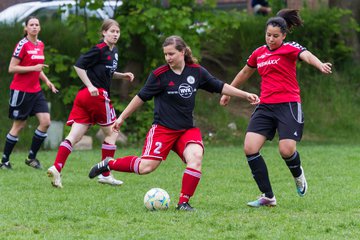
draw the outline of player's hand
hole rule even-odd
[[[231,97],[226,95],[222,95],[221,99],[220,100],[220,105],[223,106],[227,106],[229,102]]]
[[[38,64],[34,66],[32,67],[34,67],[34,71],[40,72],[44,70],[43,69],[48,67],[48,65],[44,64]]]
[[[247,97],[247,100],[252,104],[250,105],[255,105],[259,103],[260,101],[259,97],[255,94],[249,93]]]
[[[99,96],[99,92],[97,88],[93,86],[88,86],[88,90],[91,96]]]
[[[328,63],[322,63],[320,67],[320,71],[325,74],[331,74],[332,72],[332,64],[327,62]]]
[[[118,132],[120,131],[120,127],[121,127],[124,121],[121,117],[121,115],[114,123],[112,127],[112,129],[114,132]]]
[[[59,91],[55,86],[54,84],[49,81],[46,82],[46,83],[50,90],[54,93],[58,93]]]
[[[128,80],[131,82],[134,80],[134,74],[130,72],[127,72],[123,73],[123,79]]]

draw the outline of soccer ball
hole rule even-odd
[[[152,188],[145,194],[144,199],[144,203],[145,207],[149,210],[165,210],[169,208],[170,202],[170,197],[168,193],[164,190],[160,188]]]

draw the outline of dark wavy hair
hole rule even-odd
[[[303,21],[300,16],[299,11],[300,10],[290,9],[282,9],[277,13],[275,17],[269,18],[266,24],[266,28],[270,25],[275,27],[279,27],[282,33],[284,34],[290,32],[291,32],[294,27],[301,26],[303,25]]]

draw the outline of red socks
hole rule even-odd
[[[139,167],[141,160],[142,159],[136,156],[126,156],[126,157],[115,159],[117,160],[111,161],[109,163],[109,168],[112,170],[114,170],[122,172],[133,172],[139,174]]]
[[[60,144],[54,164],[55,168],[60,172],[64,166],[68,157],[72,151],[72,145],[70,141],[66,139]]]
[[[201,177],[201,172],[191,168],[186,168],[183,175],[182,183],[182,187],[180,196],[179,200],[179,204],[186,202],[188,202],[190,197],[193,196]]]
[[[103,161],[106,157],[110,157],[113,158],[115,154],[116,149],[116,145],[114,144],[110,144],[104,141],[102,145],[102,159]],[[110,171],[102,173],[103,176],[108,176],[110,175]]]

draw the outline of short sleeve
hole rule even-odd
[[[255,50],[249,57],[247,61],[247,65],[252,68],[257,68],[257,51]]]
[[[95,65],[100,59],[101,51],[98,47],[94,46],[87,52],[81,55],[77,61],[75,65],[75,66],[85,70]]]
[[[21,41],[17,44],[15,48],[12,56],[19,59],[23,59],[24,57],[27,53],[25,43],[27,43],[23,40]]]
[[[152,99],[152,97],[158,94],[162,91],[162,89],[159,77],[156,77],[154,73],[152,72],[149,76],[145,84],[142,88],[138,94],[138,95],[144,102]]]
[[[221,93],[224,85],[224,82],[223,82],[210,74],[205,68],[201,67],[200,68],[200,81],[199,88],[203,89],[209,92],[214,92]]]

